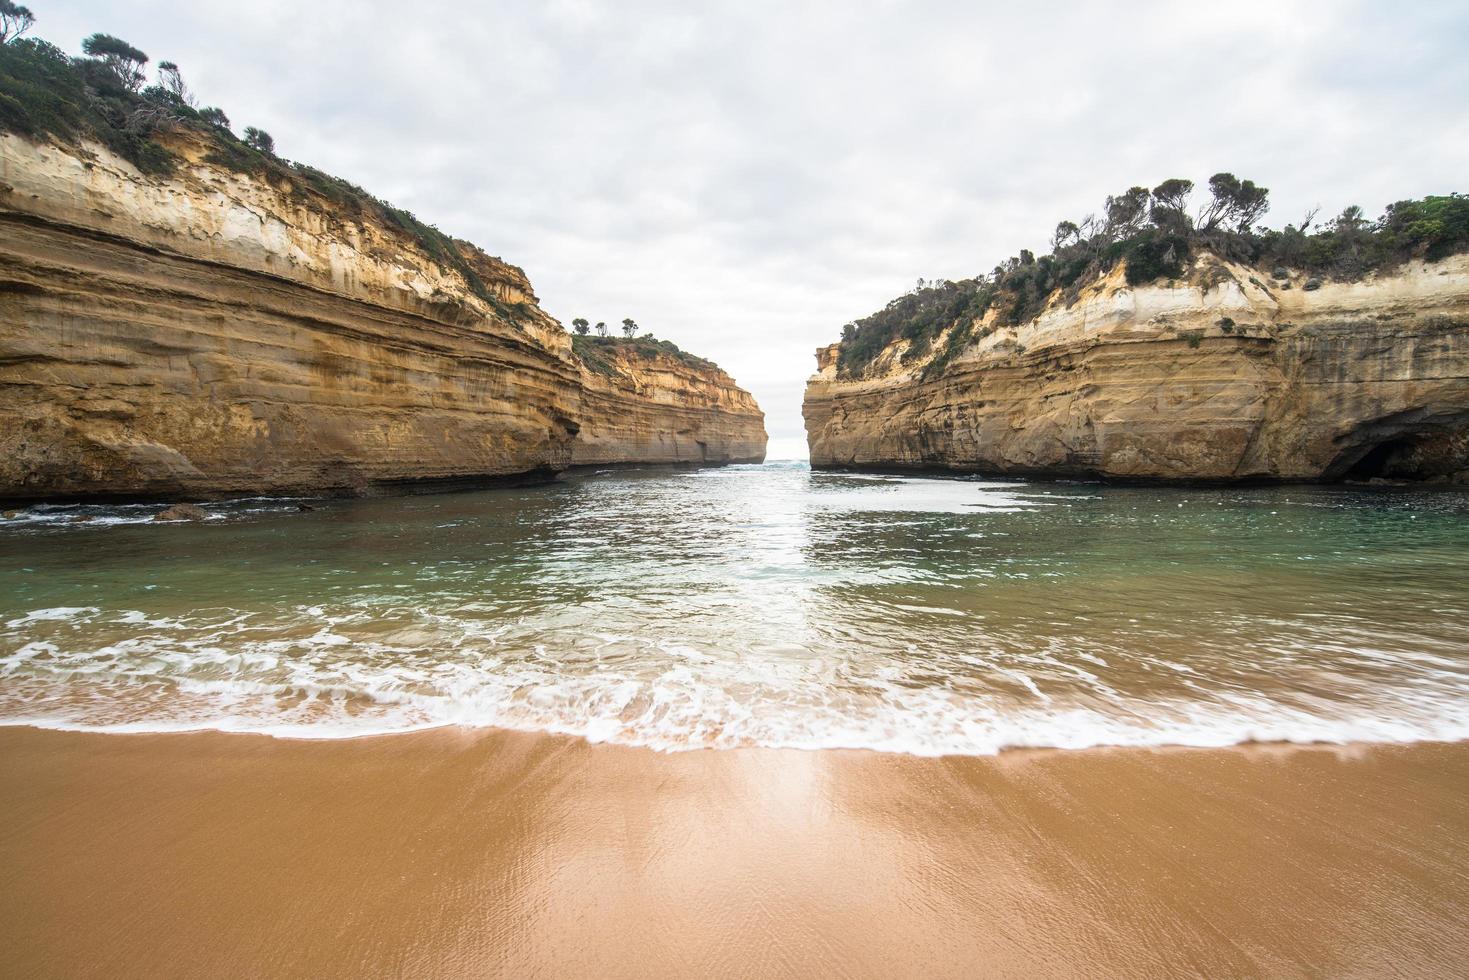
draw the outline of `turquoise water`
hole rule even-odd
[[[1450,739],[1469,737],[1469,493],[1339,488],[1150,489],[811,473],[802,463],[701,470],[621,470],[575,476],[545,488],[321,503],[255,500],[214,505],[205,524],[151,522],[156,507],[38,508],[0,525],[0,722],[101,730],[221,729],[332,738],[454,724],[554,731],[665,749],[737,746],[858,747],[919,753],[987,753],[1014,746]]]

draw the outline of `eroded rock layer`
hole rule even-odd
[[[460,485],[555,473],[585,454],[601,462],[717,461],[763,457],[763,418],[750,397],[717,369],[676,371],[628,353],[625,370],[656,380],[624,387],[587,376],[561,325],[541,311],[522,271],[459,241],[460,263],[446,263],[410,232],[360,214],[346,216],[307,190],[237,174],[205,162],[207,144],[173,146],[185,162],[170,179],[150,178],[101,148],[69,149],[0,135],[0,498],[19,499],[102,497],[212,497],[243,493],[340,492]]]
[[[766,445],[763,416],[750,393],[738,388],[724,371],[667,354],[645,355],[614,347],[607,372],[582,367],[582,425],[573,446],[572,462],[576,465],[601,465],[640,460],[703,464],[763,461]]]
[[[1089,287],[1070,306],[1058,300],[1027,325],[993,331],[925,380],[926,359],[902,366],[903,340],[891,345],[861,377],[838,377],[836,345],[818,352],[819,372],[808,382],[804,410],[813,467],[934,468],[969,472],[1183,481],[1291,480],[1402,478],[1469,483],[1469,255],[1416,263],[1360,281],[1306,285],[1302,276],[1282,280],[1205,255],[1196,260],[1188,281],[1128,287],[1121,268]]]

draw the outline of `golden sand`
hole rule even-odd
[[[0,976],[18,977],[309,976],[722,977],[1463,975],[1469,949],[1469,745],[1032,752],[989,758],[921,758],[860,752],[741,750],[662,754],[550,736],[452,730],[335,742],[227,735],[86,735],[13,728],[0,731]]]

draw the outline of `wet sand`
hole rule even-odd
[[[1469,964],[1469,743],[1393,747],[1029,752],[990,758],[920,758],[872,753],[741,750],[660,754],[551,736],[449,730],[330,743],[231,735],[90,735],[0,729],[0,975],[35,977],[471,975],[506,977],[1132,975],[1456,976]]]

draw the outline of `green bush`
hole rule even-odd
[[[1176,279],[1184,275],[1187,262],[1191,259],[1190,243],[1186,237],[1174,234],[1157,234],[1146,232],[1127,243],[1122,253],[1126,263],[1126,280],[1131,285],[1141,285],[1161,279]]]
[[[1223,172],[1209,179],[1210,199],[1194,218],[1185,209],[1191,182],[1172,178],[1149,190],[1140,185],[1107,200],[1103,219],[1058,223],[1051,254],[1038,257],[1026,250],[995,267],[992,273],[957,282],[924,283],[872,315],[846,325],[839,348],[838,373],[854,377],[900,337],[909,341],[901,362],[911,364],[930,357],[923,377],[941,372],[974,338],[973,324],[992,309],[995,326],[1017,326],[1036,318],[1051,302],[1076,300],[1081,286],[1123,263],[1130,286],[1186,277],[1196,254],[1206,250],[1229,260],[1270,270],[1280,289],[1290,289],[1289,269],[1310,274],[1306,289],[1319,287],[1322,275],[1347,280],[1391,268],[1415,256],[1433,260],[1469,250],[1469,197],[1456,193],[1394,203],[1376,223],[1366,220],[1354,206],[1312,233],[1307,226],[1272,230],[1254,225],[1266,208],[1268,190]],[[946,330],[951,330],[944,348],[934,354],[931,341]]]
[[[649,359],[661,355],[672,357],[692,367],[708,370],[720,370],[713,362],[684,351],[671,341],[658,339],[648,334],[636,337],[618,337],[589,335],[574,333],[571,337],[573,351],[590,370],[610,376],[619,373],[611,357],[614,351],[621,350]]]
[[[377,220],[410,236],[437,265],[462,277],[471,291],[500,315],[514,322],[526,315],[524,308],[501,301],[472,268],[459,244],[438,229],[344,181],[303,164],[291,164],[275,156],[273,140],[261,130],[247,126],[244,140],[230,132],[228,116],[215,106],[198,111],[188,103],[176,65],[161,63],[160,83],[143,88],[141,70],[147,56],[120,39],[98,34],[87,39],[86,46],[93,57],[71,57],[45,40],[25,38],[0,45],[0,130],[35,139],[72,144],[87,138],[98,141],[145,173],[168,175],[178,164],[164,137],[173,130],[192,129],[210,143],[205,159],[218,167],[287,185],[303,199],[319,198],[337,215]]]
[[[1457,192],[1444,196],[1430,196],[1420,200],[1400,201],[1390,206],[1379,225],[1380,233],[1389,247],[1399,252],[1421,252],[1428,260],[1437,260],[1469,249],[1469,198]]]
[[[35,38],[24,38],[0,46],[0,129],[35,139],[49,138],[69,142],[84,138],[94,138],[146,173],[163,174],[170,173],[175,163],[171,155],[151,139],[151,127],[175,114],[128,90],[103,63],[86,58],[72,59],[49,42]]]

